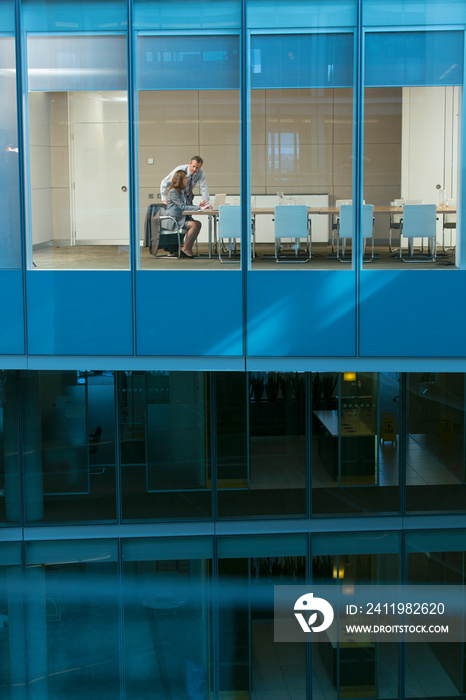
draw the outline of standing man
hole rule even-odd
[[[210,199],[209,193],[204,172],[202,168],[203,160],[199,155],[193,156],[189,164],[181,165],[173,169],[161,182],[160,189],[162,202],[167,204],[167,191],[171,183],[172,178],[176,171],[181,170],[185,171],[188,176],[188,183],[184,192],[186,198],[187,204],[191,205],[193,201],[193,190],[196,185],[199,184],[203,200],[200,206],[210,205],[209,199]]]

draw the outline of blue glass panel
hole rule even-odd
[[[440,32],[431,32],[367,33],[366,39],[365,86],[410,86],[463,85],[463,49],[464,37],[463,32],[438,31]]]
[[[0,27],[3,32],[15,32],[15,5],[13,0],[5,0],[0,3]]]
[[[132,303],[131,276],[129,271],[33,271],[27,272],[28,319],[29,354],[80,355],[131,355],[133,351],[132,334]]]
[[[24,643],[23,592],[21,570],[21,548],[20,543],[2,543],[0,547],[0,612],[0,680],[2,700],[22,700],[26,697],[25,688],[25,666],[24,662],[25,654]]]
[[[21,270],[0,270],[0,297],[3,301],[2,306],[2,330],[0,334],[0,354],[24,354],[24,342],[23,299],[23,287],[22,274]]]
[[[114,90],[126,90],[126,38],[122,36],[66,36],[49,37],[28,37],[28,88],[32,91]]]
[[[20,232],[19,203],[18,150],[16,95],[15,42],[14,38],[2,37],[0,41],[0,188],[0,268],[21,267]]]
[[[380,554],[399,553],[400,547],[400,534],[395,532],[389,533],[366,532],[364,533],[347,533],[343,536],[340,534],[330,534],[314,535],[312,539],[312,551],[314,556],[322,555],[341,554],[370,554],[368,553]]]
[[[316,270],[309,273],[292,274],[288,271],[262,272],[256,271],[248,276],[248,324],[247,355],[252,356],[277,357],[355,356],[355,317],[354,272],[338,269],[334,271]]]
[[[36,699],[61,700],[78,696],[90,700],[116,700],[120,699],[119,654],[118,586],[116,557],[117,549],[116,543],[104,541],[85,541],[29,543],[26,548],[27,572],[26,576],[28,668],[31,690],[29,696]]]
[[[353,84],[353,34],[323,34],[295,35],[291,34],[279,36],[253,36],[251,46],[251,88],[348,87]]]
[[[240,272],[218,270],[205,273],[194,270],[177,272],[169,271],[141,271],[136,273],[137,283],[137,355],[199,355],[216,356],[241,355],[243,351],[242,338],[242,281]]]
[[[199,89],[237,89],[239,85],[239,39],[235,36],[211,36],[207,37],[193,36],[150,36],[138,38],[139,89],[145,90],[158,89],[163,90],[172,89],[188,90]]]
[[[352,0],[307,0],[248,0],[248,27],[253,28],[277,28],[281,29],[294,27],[299,28],[351,27],[356,25],[356,3]]]
[[[388,2],[384,0],[363,0],[363,22],[365,26],[410,26],[461,24],[466,23],[466,4],[455,0],[410,0],[392,0]]]
[[[113,31],[127,28],[127,13],[125,0],[23,0],[23,26],[26,31],[53,31],[94,30],[106,30]]]
[[[193,0],[179,0],[175,3],[154,2],[154,0],[134,0],[133,26],[138,29],[201,29],[239,28],[241,20],[241,3],[237,0],[204,0],[200,2],[193,2]]]
[[[464,357],[466,353],[466,325],[459,320],[458,305],[466,296],[466,272],[457,270],[436,270],[433,284],[433,272],[429,270],[418,270],[414,273],[406,269],[401,271],[365,270],[361,274],[360,325],[360,356],[402,357]],[[397,321],[395,325],[388,321],[391,317]]]

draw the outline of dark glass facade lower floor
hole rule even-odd
[[[464,585],[466,541],[465,474],[465,375],[456,373],[294,372],[223,372],[1,371],[0,381],[0,695],[7,700],[82,700],[250,699],[257,700],[464,697],[464,643],[338,643],[330,636],[320,644],[274,642],[274,585]]]

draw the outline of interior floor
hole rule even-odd
[[[274,643],[274,626],[272,621],[266,620],[262,621],[256,620],[252,626],[251,642],[252,646],[252,700],[306,700],[306,671],[304,645],[299,643]],[[377,688],[375,693],[356,686],[339,694],[317,649],[313,645],[313,655],[312,700],[339,700],[339,698],[376,698],[380,700],[398,697],[399,672],[398,647],[394,644],[380,644],[377,666]],[[415,698],[444,698],[459,697],[461,694],[435,654],[427,643],[415,643],[407,646],[405,667],[406,697]]]
[[[94,246],[76,246],[46,247],[34,250],[33,258],[35,269],[130,269],[129,245]],[[312,259],[302,264],[291,262],[277,263],[274,258],[274,245],[258,244],[256,248],[256,256],[252,263],[253,269],[283,269],[300,270],[349,268],[350,257],[345,263],[334,256],[330,245],[316,244],[312,246]],[[193,260],[179,259],[175,256],[167,257],[165,251],[161,250],[156,258],[151,255],[148,248],[140,248],[140,268],[145,270],[150,269],[216,269],[235,270],[239,269],[238,255],[233,263],[221,263],[216,253],[209,259],[207,243],[201,243],[199,247],[199,257]],[[440,251],[435,262],[417,259],[414,263],[405,262],[391,254],[386,246],[376,246],[374,259],[363,264],[369,269],[405,268],[420,269],[441,269],[455,265],[455,249],[448,249],[444,252]],[[222,259],[228,260],[228,253]]]

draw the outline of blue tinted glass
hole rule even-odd
[[[113,31],[127,28],[127,13],[125,0],[23,0],[23,26],[26,31],[61,31],[84,30],[106,30]]]
[[[0,683],[0,693],[2,700],[22,700],[25,696],[24,667],[24,648],[23,607],[21,579],[21,549],[19,543],[2,543],[0,547]]]
[[[458,24],[466,23],[466,4],[455,0],[409,0],[392,0],[388,2],[384,0],[363,0],[363,23],[367,26],[387,26],[392,25],[396,27],[405,26],[410,26]]]
[[[253,36],[251,48],[251,88],[272,88],[285,87],[289,88],[308,87],[350,87],[353,82],[353,34],[319,34],[297,35],[290,34],[279,36]]]
[[[110,90],[126,90],[126,38],[122,36],[65,36],[49,37],[28,37],[28,87],[30,91]]]
[[[248,0],[248,27],[253,28],[276,28],[281,29],[285,28],[308,27],[316,28],[335,27],[350,27],[356,25],[356,2],[351,0]]]
[[[16,95],[15,41],[13,37],[1,37],[0,42],[0,190],[0,209],[2,213],[0,219],[0,268],[21,267],[20,252],[19,195],[17,122]]]
[[[237,36],[199,37],[149,36],[140,38],[138,44],[139,76],[139,88],[143,90],[157,89],[161,90],[174,89],[186,90],[199,89],[234,89],[239,87],[239,42]]]
[[[0,3],[0,27],[3,32],[15,32],[15,17],[14,0],[5,0]]]
[[[463,81],[463,48],[464,38],[462,32],[409,32],[366,34],[366,43],[365,86],[382,86],[461,85]]]
[[[193,0],[179,0],[175,3],[164,2],[157,2],[153,0],[134,0],[133,21],[134,27],[138,29],[166,29],[170,28],[178,30],[182,28],[194,29],[205,28],[239,28],[241,20],[241,2],[237,0],[204,0],[200,3]]]
[[[90,700],[116,700],[120,699],[117,563],[117,545],[111,541],[66,541],[62,542],[29,543],[26,551],[27,571],[28,651],[28,667],[32,689],[31,697],[58,700],[75,697]]]

